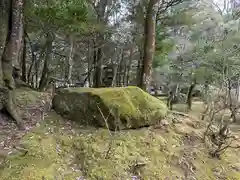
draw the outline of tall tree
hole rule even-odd
[[[4,23],[2,28],[5,28],[1,31],[6,32],[5,40],[5,44],[1,44],[4,48],[1,58],[1,75],[0,79],[1,99],[0,98],[1,109],[5,108],[16,121],[19,127],[22,127],[21,119],[19,115],[17,107],[15,101],[16,103],[14,92],[15,88],[15,84],[14,80],[12,76],[13,69],[12,64],[16,66],[19,65],[18,61],[20,56],[20,52],[22,44],[23,30],[23,0],[14,0],[8,1],[6,0],[4,3],[5,8],[3,13],[4,17],[8,20],[5,25]]]
[[[156,29],[156,24],[159,16],[162,16],[166,11],[169,8],[183,2],[185,0],[173,0],[165,1],[153,0],[149,0],[146,7],[145,21],[144,24],[144,51],[141,70],[140,80],[139,87],[146,91],[148,91],[148,89],[151,83],[152,75],[152,66],[153,60],[155,53],[155,49]]]
[[[155,49],[155,35],[156,31],[155,30],[156,22],[156,18],[158,7],[158,0],[150,0],[147,6],[147,9],[146,14],[144,28],[145,26],[144,33],[145,37],[144,38],[144,51],[142,68],[141,73],[141,78],[139,86],[146,91],[150,85],[151,81],[152,69],[152,62],[154,57]]]

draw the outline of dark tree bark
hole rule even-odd
[[[196,79],[194,79],[194,80],[190,86],[188,92],[187,97],[187,101],[186,101],[188,108],[188,110],[191,110],[192,108],[193,92],[193,91],[196,86]]]
[[[144,33],[145,37],[144,38],[144,49],[143,62],[141,70],[141,77],[139,87],[148,92],[149,85],[150,87],[152,72],[152,62],[154,57],[155,51],[155,34],[156,18],[158,6],[158,0],[150,0],[147,6],[147,10],[145,20],[145,22],[144,27],[145,25]]]
[[[39,90],[42,91],[46,88],[48,84],[50,79],[49,74],[49,62],[51,61],[52,57],[52,50],[53,46],[54,34],[52,32],[48,32],[47,35],[47,40],[46,51],[45,55],[44,64],[42,72],[42,74],[39,85]]]
[[[25,82],[27,81],[26,74],[26,68],[27,70],[26,65],[26,60],[27,52],[26,43],[26,39],[24,35],[23,40],[23,45],[22,60],[21,65],[22,69],[22,73],[21,80]]]
[[[139,53],[139,57],[137,65],[137,73],[136,80],[136,84],[138,84],[138,87],[141,87],[142,82],[142,78],[141,77],[143,65],[142,66],[143,62],[143,47],[139,45],[138,48]]]
[[[102,34],[98,33],[97,36],[94,49],[95,49],[94,52],[94,65],[95,69],[93,81],[94,84],[93,85],[94,88],[99,88],[101,86],[102,82],[102,71],[101,73],[102,69],[101,67],[102,65],[102,58],[103,54],[101,44],[102,44],[104,40],[104,36]]]
[[[5,22],[2,27],[5,34],[5,39],[6,38],[3,51],[1,54],[1,67],[0,71],[2,72],[2,76],[0,78],[0,100],[1,110],[2,108],[6,109],[13,118],[17,123],[17,125],[21,128],[23,127],[22,123],[16,103],[15,94],[15,82],[12,75],[13,73],[13,68],[12,64],[18,67],[18,61],[20,56],[20,52],[22,44],[23,30],[23,0],[14,0],[6,2],[8,1],[3,2],[5,7],[3,15],[8,21]],[[4,37],[0,38],[3,39]]]
[[[102,86],[102,70],[103,52],[103,46],[105,39],[104,33],[102,30],[98,32],[97,31],[96,36],[94,50],[94,62],[95,70],[93,80],[93,87],[97,88]],[[98,22],[98,23],[102,24],[106,24],[109,15],[108,8],[107,10],[108,5],[112,3],[111,1],[104,0],[100,0],[94,8],[95,9]]]
[[[126,80],[125,84],[128,86],[129,85],[130,75],[132,65],[133,53],[133,47],[130,48],[130,53],[128,63],[126,63],[127,67],[126,68],[126,72],[125,77],[126,75]]]
[[[178,97],[179,85],[177,84],[175,85],[171,88],[170,89],[168,94],[167,103],[168,108],[171,110],[173,109],[173,104],[177,102],[175,101],[178,101],[178,99],[177,95]]]
[[[92,55],[91,42],[89,39],[88,44],[88,71],[86,79],[87,82],[88,80],[89,87],[92,87],[92,81],[91,77],[92,73],[92,68],[93,64]]]
[[[71,84],[72,84],[71,78],[72,78],[73,61],[73,57],[74,45],[74,40],[72,35],[70,35],[69,39],[70,43],[69,56],[68,54],[67,61],[66,73],[65,77],[66,75],[65,79],[66,83]]]
[[[120,50],[120,52],[118,56],[118,60],[119,58],[118,63],[119,65],[117,71],[117,86],[119,87],[123,86],[123,82],[122,84],[123,80],[122,78],[123,68],[124,59],[124,55],[123,52],[124,54],[123,50]]]

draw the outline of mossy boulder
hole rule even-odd
[[[165,104],[160,100],[154,97],[143,91],[139,88],[135,87],[125,87],[121,88],[67,88],[58,90],[57,94],[53,97],[53,108],[61,115],[67,118],[72,120],[77,121],[81,124],[86,125],[91,125],[99,127],[107,127],[112,130],[118,129],[122,129],[137,128],[150,125],[155,124],[161,120],[167,113],[167,108]]]

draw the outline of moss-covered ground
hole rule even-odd
[[[14,148],[14,145],[16,145],[22,137],[25,134],[33,127],[35,127],[38,122],[42,121],[43,117],[44,111],[48,109],[51,104],[51,98],[49,94],[35,91],[29,88],[23,87],[24,88],[20,88],[16,89],[16,103],[20,110],[20,115],[23,123],[26,129],[24,130],[19,130],[16,125],[16,123],[12,120],[8,114],[3,111],[0,112],[0,164],[7,154],[11,152]]]
[[[203,123],[197,118],[202,108],[202,104],[195,102],[193,108],[192,114],[194,118],[175,115],[171,114],[160,124],[153,127],[146,128],[142,128],[138,130],[126,130],[118,132],[111,132],[106,129],[98,129],[91,127],[82,127],[74,122],[65,120],[54,112],[51,112],[46,115],[45,120],[41,122],[39,127],[34,128],[24,136],[18,146],[23,150],[14,152],[6,158],[0,169],[0,180],[63,180],[73,180],[78,179],[97,180],[101,179],[106,180],[129,180],[136,176],[145,180],[186,179],[195,179],[206,180],[223,179],[236,180],[240,179],[240,169],[239,150],[229,150],[223,155],[221,160],[213,159],[209,157],[208,152],[201,140]],[[180,110],[185,108],[181,105],[176,105],[174,110]]]

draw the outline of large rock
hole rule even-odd
[[[118,129],[122,129],[137,128],[149,125],[155,124],[165,116],[167,112],[167,108],[165,104],[160,100],[152,96],[147,93],[136,87],[125,87],[123,88],[101,88],[97,89],[91,88],[70,88],[60,89],[55,96],[53,100],[53,106],[56,111],[61,115],[72,120],[78,121],[80,123],[84,125],[92,125],[100,127],[107,127],[112,130]]]

